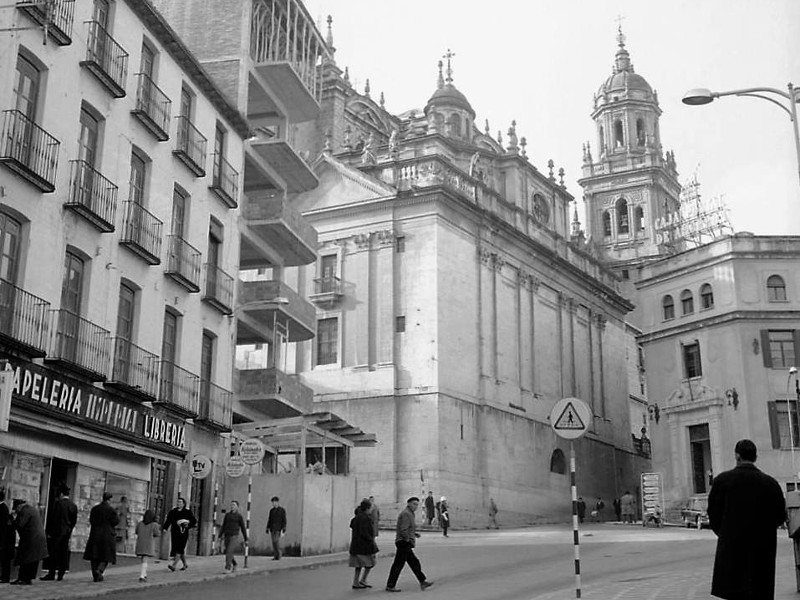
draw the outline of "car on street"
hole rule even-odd
[[[681,509],[681,517],[683,522],[686,527],[695,527],[699,529],[710,526],[707,509],[708,509],[708,494],[695,494],[689,498],[686,506]]]

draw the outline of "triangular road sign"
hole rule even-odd
[[[553,428],[557,430],[582,430],[586,429],[586,425],[582,421],[574,407],[572,402],[568,402],[560,415],[553,424]]]

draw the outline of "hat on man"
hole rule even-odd
[[[102,496],[102,500],[105,501],[111,500],[111,499],[113,496],[113,494],[109,492],[104,492]]]
[[[17,507],[26,503],[26,500],[18,498],[17,499],[13,499],[12,504],[12,509],[17,509]]]

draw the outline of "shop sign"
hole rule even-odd
[[[226,466],[226,474],[231,477],[235,478],[240,476],[245,472],[246,465],[243,459],[239,455],[230,457]]]
[[[212,465],[211,461],[207,456],[200,454],[195,454],[192,458],[190,465],[190,473],[192,478],[199,479],[205,479],[210,474]]]
[[[257,464],[263,460],[265,453],[264,445],[256,438],[249,438],[240,443],[239,454],[244,462],[249,465]]]
[[[663,486],[662,473],[641,473],[641,479],[642,501],[642,510],[644,515],[653,515],[662,511],[664,506],[663,495]]]
[[[14,402],[39,409],[59,420],[106,432],[111,431],[137,441],[168,447],[174,450],[186,450],[185,429],[183,425],[160,417],[151,410],[118,397],[111,396],[102,389],[64,375],[58,372],[36,364],[11,362],[13,373],[12,394]]]

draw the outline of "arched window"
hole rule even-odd
[[[450,135],[458,137],[462,136],[461,135],[461,119],[459,115],[454,113],[455,114],[451,114],[448,120],[449,126],[449,131]]]
[[[682,291],[680,297],[682,309],[682,314],[685,315],[692,314],[694,311],[693,299],[693,295],[691,291],[687,289]]]
[[[637,146],[644,146],[646,137],[644,121],[642,118],[636,120],[636,132]]]
[[[614,143],[615,147],[620,148],[624,147],[624,138],[623,125],[621,120],[617,120],[614,124]]]
[[[642,207],[638,206],[635,210],[635,215],[634,219],[636,231],[642,231],[645,229],[644,218],[644,212]]]
[[[564,454],[561,449],[555,449],[551,456],[550,467],[550,471],[554,473],[562,474],[566,474],[566,463]]]
[[[778,275],[771,275],[767,281],[768,301],[773,302],[787,301],[785,283],[782,277]]]
[[[662,303],[663,307],[663,317],[665,321],[668,320],[674,319],[675,315],[674,308],[674,301],[671,295],[666,295],[663,299]]]
[[[701,307],[703,309],[709,309],[714,307],[713,287],[707,283],[702,285],[700,289]]]
[[[621,197],[616,204],[618,233],[623,234],[628,234],[630,229],[629,227],[628,206],[627,200]]]
[[[604,211],[602,219],[603,221],[603,232],[605,237],[610,237],[612,234],[611,215],[609,211]]]

